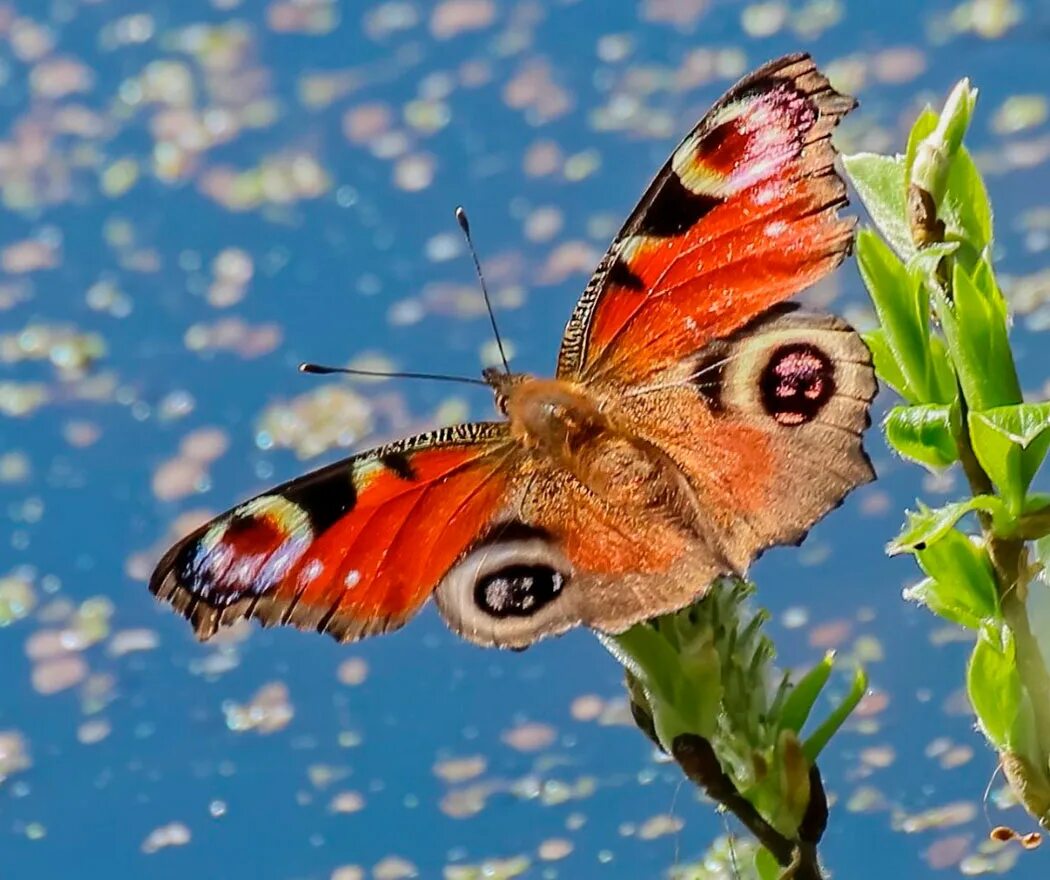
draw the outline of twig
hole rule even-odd
[[[826,795],[821,775],[815,763],[810,769],[809,777],[810,789],[810,799],[798,829],[799,840],[805,845],[811,845],[815,848],[822,838],[827,827],[829,813]]]
[[[811,771],[811,800],[800,828],[800,841],[796,842],[780,833],[761,816],[755,808],[737,789],[731,778],[724,771],[710,743],[702,737],[692,734],[680,734],[672,744],[672,755],[688,778],[702,789],[712,799],[734,814],[741,822],[786,870],[783,876],[799,880],[824,880],[817,859],[816,845],[823,833],[827,818],[827,804],[819,774],[815,765]]]

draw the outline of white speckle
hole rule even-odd
[[[348,571],[345,577],[344,581],[346,588],[353,588],[360,582],[361,576],[360,571],[351,569],[353,570]]]
[[[754,194],[754,201],[756,205],[766,205],[775,199],[778,194],[776,186],[768,186],[760,189]]]
[[[302,580],[308,583],[317,579],[322,573],[324,568],[323,563],[316,559],[309,562],[303,571]]]
[[[783,221],[779,220],[768,223],[765,228],[765,235],[769,237],[774,237],[779,235],[786,231],[788,225]]]

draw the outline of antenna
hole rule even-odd
[[[462,206],[458,206],[455,211],[456,219],[463,233],[470,252],[482,291],[486,308],[489,316],[491,325],[505,372],[509,375],[511,371],[497,324],[492,305],[476,251],[471,236],[469,221],[465,210]]]
[[[303,373],[320,375],[337,374],[345,374],[355,376],[379,378],[398,378],[421,379],[479,385],[489,387],[489,383],[481,379],[444,374],[394,371],[390,372],[327,366],[305,362],[299,364],[298,370]]]

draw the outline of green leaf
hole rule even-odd
[[[760,880],[780,880],[783,870],[773,855],[764,847],[759,847],[755,853],[754,864],[756,872]]]
[[[980,256],[991,243],[993,233],[992,212],[989,198],[981,175],[968,151],[963,146],[954,157],[949,172],[944,197],[939,207],[938,216],[946,223],[946,236],[960,239],[968,244],[972,249],[974,256]]]
[[[671,640],[677,624],[685,620],[684,616],[673,615],[658,619],[657,624],[641,623],[618,635],[600,635],[601,642],[638,681],[644,689],[651,709],[654,727],[661,744],[669,751],[676,736],[685,732],[694,733],[709,739],[714,735],[725,695],[722,678],[719,652],[710,633],[695,633],[685,641]]]
[[[876,227],[899,254],[908,260],[915,251],[907,221],[906,208],[906,182],[903,156],[891,157],[868,153],[861,153],[843,157],[844,166],[849,177]]]
[[[945,242],[926,245],[907,262],[907,271],[912,278],[921,302],[921,312],[926,338],[926,350],[924,363],[923,384],[928,402],[946,404],[954,402],[957,396],[957,382],[952,363],[943,339],[928,328],[932,317],[930,310],[929,291],[942,289],[943,262],[958,251],[959,242]]]
[[[670,644],[649,624],[641,623],[620,634],[613,636],[600,636],[602,642],[618,661],[636,677],[648,695],[655,729],[664,748],[668,750],[678,734],[688,732],[711,736],[715,711],[709,719],[701,717],[704,711],[711,712],[710,702],[704,705],[689,705],[687,714],[680,711],[678,695],[680,680],[680,658]],[[716,706],[721,698],[721,688],[716,679],[709,688],[706,695]]]
[[[975,419],[993,426],[1024,450],[1029,451],[1034,450],[1042,453],[1035,456],[1034,469],[1028,475],[1029,479],[1034,476],[1035,471],[1044,458],[1050,441],[1050,402],[1045,401],[1037,403],[1024,403],[1013,406],[1003,407],[972,414]]]
[[[830,676],[834,661],[834,652],[827,652],[822,661],[809,670],[794,686],[787,697],[781,710],[777,730],[789,729],[797,734],[801,730],[808,718],[816,701]]]
[[[1013,641],[1006,626],[985,627],[975,645],[967,671],[967,690],[981,727],[987,738],[1001,750],[1011,748],[1011,731],[1021,706],[1022,688],[1015,662]]]
[[[937,389],[930,394],[933,401],[945,404],[954,403],[958,396],[958,384],[951,358],[944,340],[939,335],[930,335],[929,343],[928,365],[931,389]]]
[[[1038,539],[1033,542],[1033,547],[1035,559],[1042,567],[1039,575],[1044,584],[1050,587],[1050,535]],[[1050,628],[1046,631],[1050,634]]]
[[[1050,449],[1050,401],[999,407],[968,414],[968,423],[974,451],[979,461],[1006,500],[1012,512],[1019,513],[1022,508],[1026,491]]]
[[[990,513],[997,524],[1005,530],[1011,520],[1001,499],[988,495],[979,495],[967,500],[949,504],[933,510],[918,501],[918,511],[908,511],[906,527],[887,547],[887,553],[892,556],[905,552],[919,552],[941,540],[952,530],[956,522],[968,513],[979,510]]]
[[[966,628],[976,630],[984,623],[985,618],[975,613],[973,609],[967,608],[960,602],[955,585],[927,577],[915,585],[904,590],[902,594],[904,599],[924,605],[932,612],[949,621]]]
[[[929,402],[927,375],[929,323],[928,300],[920,278],[910,273],[901,261],[876,233],[869,229],[864,229],[857,235],[856,250],[859,269],[876,311],[885,340],[904,380],[901,393],[909,402],[920,403]]]
[[[668,643],[653,627],[645,623],[640,623],[620,634],[613,636],[599,635],[602,642],[621,664],[639,679],[648,690],[665,699],[672,698],[674,690],[674,680],[678,664],[677,654]]]
[[[1038,542],[1050,535],[1050,496],[1044,493],[1028,493],[1025,500],[1023,510],[1013,529],[1002,537]]]
[[[951,406],[927,404],[924,405],[893,407],[882,424],[888,443],[901,455],[934,470],[945,468],[959,459],[951,425]]]
[[[1004,302],[989,268],[978,272],[972,277],[956,262],[953,267],[951,300],[941,291],[935,292],[935,302],[950,353],[965,397],[971,409],[982,410],[1021,402],[1021,392],[1008,340]]]
[[[907,262],[907,268],[909,272],[916,272],[925,279],[936,281],[936,273],[943,259],[955,253],[959,247],[959,242],[947,242],[932,243],[917,251]]]
[[[930,609],[944,609],[945,616],[982,621],[1000,618],[997,586],[994,571],[986,548],[953,528],[935,542],[915,552],[920,568],[936,582],[927,588]]]
[[[872,354],[873,363],[878,377],[883,383],[891,387],[901,396],[907,398],[906,389],[910,395],[914,393],[910,389],[897,361],[891,350],[884,331],[882,328],[863,333],[862,338]]]
[[[862,668],[858,667],[855,672],[851,688],[843,700],[832,711],[826,720],[805,741],[803,745],[803,752],[810,765],[814,764],[819,754],[857,706],[867,689],[868,681],[866,673]]]
[[[1025,486],[1021,476],[1021,448],[994,424],[980,417],[980,414],[971,412],[968,416],[969,429],[974,452],[979,462],[999,491],[1011,511],[1019,513],[1024,497]]]

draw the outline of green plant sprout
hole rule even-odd
[[[846,693],[821,722],[809,723],[814,705],[831,678],[834,659],[831,653],[797,681],[773,668],[774,644],[761,632],[768,613],[750,610],[748,600],[754,587],[739,579],[725,578],[715,583],[705,597],[684,610],[634,627],[620,635],[602,640],[627,670],[627,685],[635,720],[654,742],[676,760],[688,778],[748,827],[762,845],[753,855],[753,867],[761,880],[790,876],[803,880],[821,878],[816,851],[827,821],[827,803],[815,759],[859,702],[868,685],[864,673],[858,669]]]
[[[877,316],[878,328],[865,335],[879,378],[902,398],[882,424],[888,444],[903,457],[936,472],[959,464],[968,482],[971,497],[932,510],[920,502],[887,552],[913,555],[926,577],[904,594],[949,621],[977,632],[967,671],[966,688],[982,732],[998,752],[1004,774],[1017,797],[1037,822],[1050,829],[1050,677],[1045,660],[1050,656],[1050,596],[1045,578],[1050,556],[1050,497],[1031,491],[1031,485],[1050,448],[1050,402],[1024,400],[1008,336],[1009,314],[993,268],[993,218],[986,187],[963,142],[978,94],[965,79],[954,87],[940,115],[928,107],[913,124],[904,156],[856,155],[844,158],[845,167],[877,230],[861,230],[855,246],[859,267]],[[978,528],[974,534],[960,528],[972,520]]]

